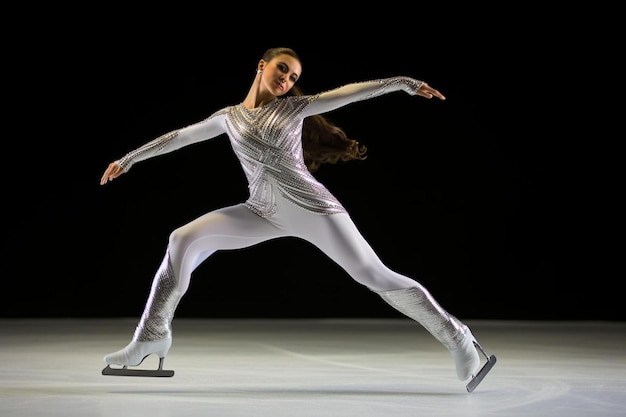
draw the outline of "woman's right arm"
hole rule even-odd
[[[134,163],[148,159],[152,157],[169,153],[191,144],[201,142],[215,137],[225,132],[225,111],[224,109],[215,113],[209,117],[199,122],[180,129],[174,130],[160,136],[123,156],[122,158],[110,163],[101,178],[100,184],[103,185],[112,180],[127,172]]]

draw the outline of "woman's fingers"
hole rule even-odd
[[[426,83],[423,83],[419,90],[418,89],[418,94],[422,95],[424,97],[429,98],[436,97],[442,100],[446,99],[444,95],[437,90],[431,87]]]
[[[111,163],[107,168],[101,178],[100,183],[102,185],[106,184],[109,181],[111,181],[119,176],[123,171],[120,166],[116,163]]]

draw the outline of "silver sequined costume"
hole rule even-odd
[[[166,258],[155,278],[148,304],[134,337],[134,341],[157,340],[171,336],[170,321],[177,303],[188,288],[192,272],[215,251],[244,248],[272,239],[283,237],[297,237],[312,243],[339,265],[356,281],[379,293],[383,299],[398,310],[420,322],[450,350],[458,346],[465,332],[463,325],[443,310],[419,283],[386,267],[360,233],[343,206],[307,169],[304,162],[301,140],[303,119],[310,115],[326,113],[352,103],[400,90],[414,96],[423,82],[407,77],[394,77],[385,79],[350,84],[315,95],[279,97],[259,108],[249,109],[240,104],[223,108],[201,122],[165,134],[121,158],[118,162],[126,172],[137,162],[226,134],[247,178],[250,195],[246,202],[207,213],[171,233]]]
[[[378,96],[392,91],[403,90],[413,95],[423,82],[406,77],[397,77],[381,80],[352,84],[325,93],[309,96],[278,98],[259,108],[248,109],[241,104],[222,109],[203,121],[183,129],[167,133],[122,158],[117,162],[127,171],[136,162],[172,151],[190,144],[210,139],[224,133],[228,135],[233,149],[240,161],[248,181],[250,196],[245,204],[259,216],[268,217],[276,214],[276,198],[278,194],[306,210],[321,214],[345,213],[345,209],[331,193],[311,175],[304,163],[301,140],[303,119],[310,115],[324,113],[353,102]]]

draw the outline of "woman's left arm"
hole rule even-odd
[[[411,95],[419,95],[429,99],[435,97],[445,101],[445,96],[435,89],[429,86],[426,82],[403,76],[348,84],[341,87],[314,95],[309,97],[310,105],[303,111],[303,116],[324,113],[341,107],[354,102],[361,101],[380,96],[395,91],[403,91]]]

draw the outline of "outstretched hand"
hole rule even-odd
[[[100,185],[104,185],[109,181],[111,181],[119,176],[125,172],[120,165],[115,162],[111,162],[108,166],[101,178]]]
[[[416,93],[416,94],[424,97],[430,99],[434,97],[436,97],[442,100],[445,100],[446,98],[444,95],[437,90],[431,87],[425,82],[424,82],[421,87],[420,87]]]

